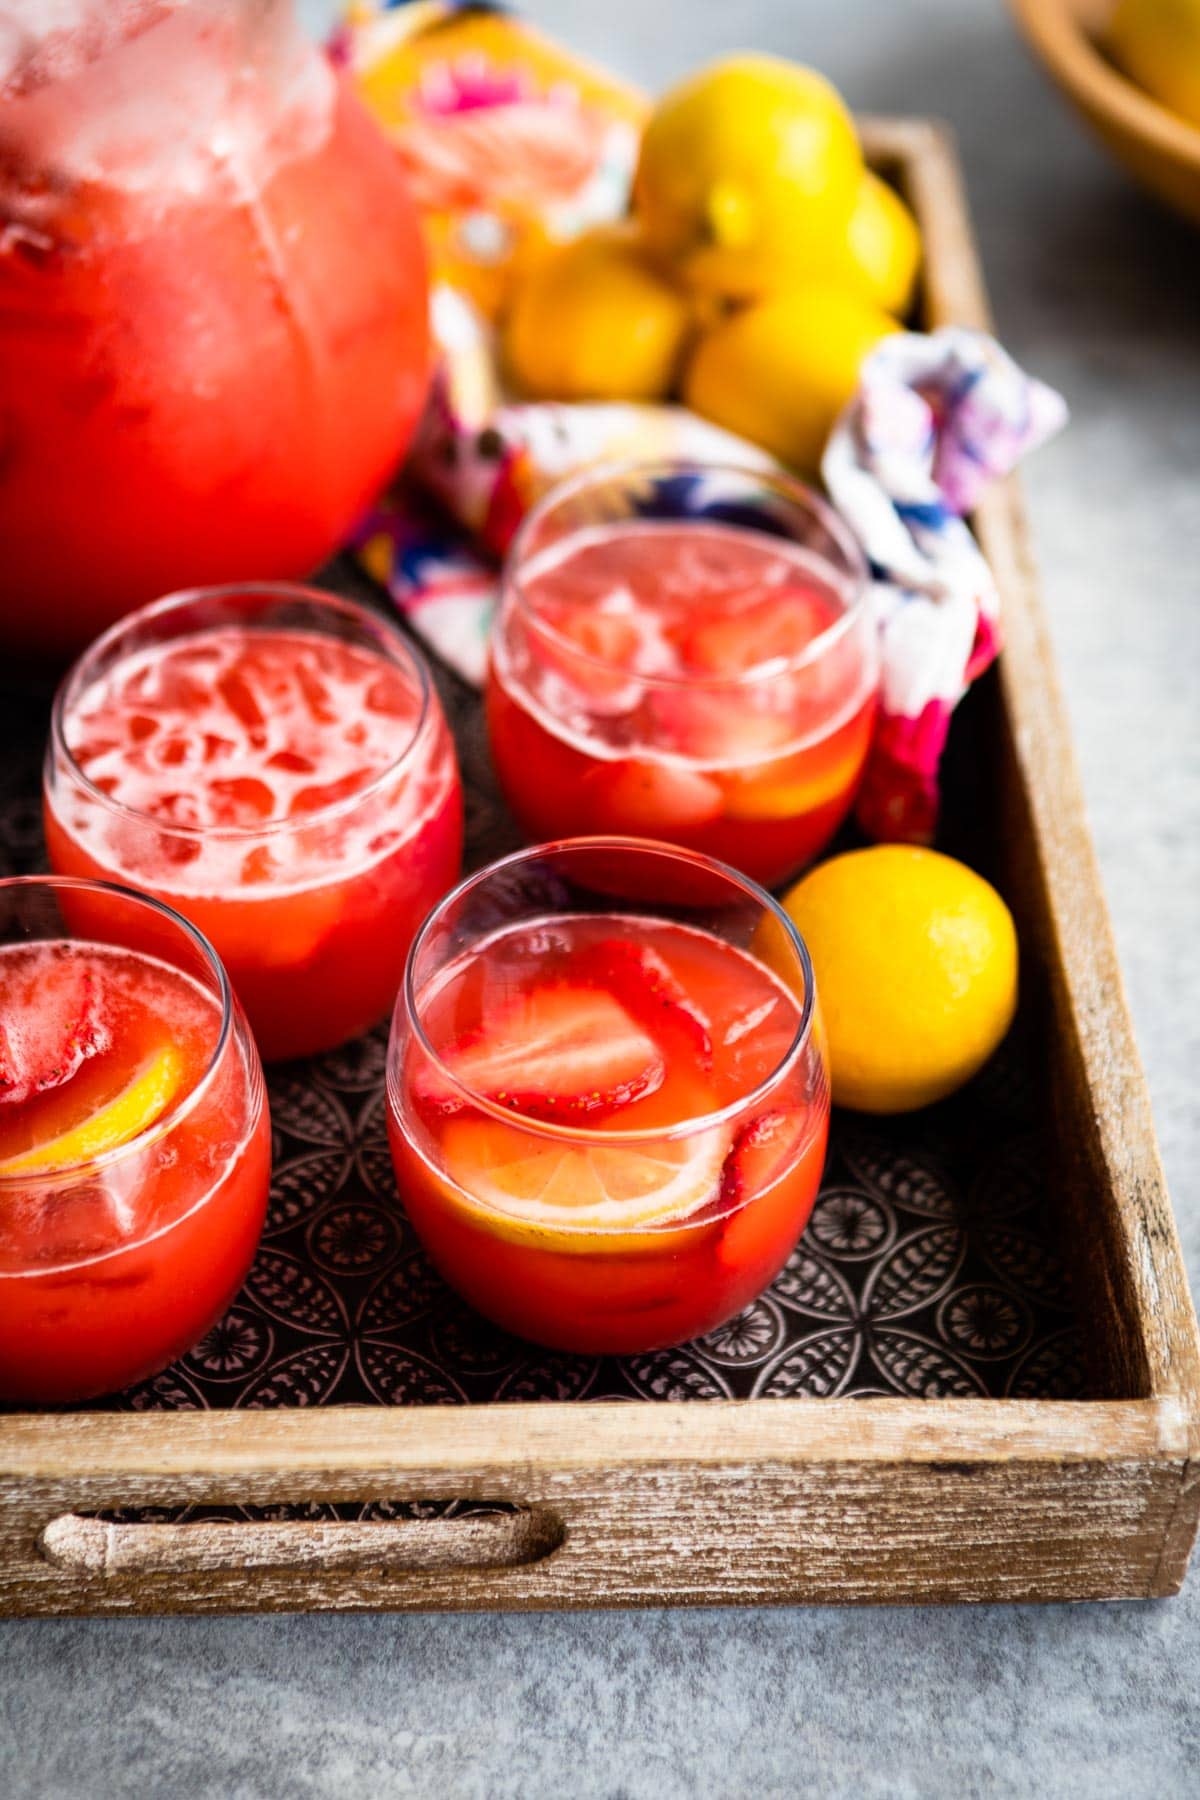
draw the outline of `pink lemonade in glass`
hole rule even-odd
[[[202,1337],[237,1292],[253,1257],[264,1217],[269,1185],[270,1131],[260,1064],[248,1029],[210,947],[176,915],[126,891],[37,877],[0,883],[0,1400],[59,1402],[108,1392],[157,1372]]]
[[[366,609],[313,590],[254,586],[184,595],[145,609],[105,634],[68,676],[57,698],[46,770],[45,825],[52,866],[59,871],[125,881],[176,906],[212,941],[225,964],[266,1059],[310,1054],[359,1034],[389,1010],[398,988],[409,943],[424,915],[457,878],[462,848],[462,795],[452,741],[424,665],[397,627]]]
[[[588,472],[560,486],[532,513],[513,543],[493,645],[487,704],[492,749],[502,788],[525,833],[536,841],[578,832],[617,832],[663,838],[728,862],[769,886],[783,880],[822,850],[851,807],[871,736],[876,701],[877,655],[861,557],[843,526],[818,498],[787,478],[723,469],[632,467]]]
[[[388,1069],[389,1131],[401,1198],[435,1265],[473,1306],[515,1334],[582,1353],[635,1352],[681,1342],[713,1328],[745,1307],[779,1272],[806,1223],[819,1187],[828,1130],[829,1093],[807,953],[793,927],[763,892],[716,865],[657,845],[595,839],[546,846],[505,860],[467,882],[434,913],[416,942],[394,1022]],[[692,905],[660,905],[626,896],[684,891],[689,874]]]
[[[310,573],[334,550],[399,460],[423,402],[428,370],[427,277],[419,224],[393,147],[294,18],[292,0],[72,0],[69,6],[9,0],[0,39],[5,151],[0,167],[0,537],[6,558],[0,644],[47,657],[73,653],[126,610],[182,585]]]

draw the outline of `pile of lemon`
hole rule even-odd
[[[503,351],[509,378],[533,398],[657,400],[676,394],[697,413],[758,444],[800,471],[814,472],[832,423],[853,391],[862,359],[909,305],[920,256],[918,228],[900,196],[866,167],[851,117],[835,89],[815,71],[766,55],[741,55],[710,64],[668,92],[653,111],[643,136],[630,219],[543,250],[521,276],[503,325]]]

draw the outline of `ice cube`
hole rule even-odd
[[[276,812],[276,796],[273,789],[264,781],[255,777],[244,776],[212,781],[209,785],[212,823],[223,826],[240,826],[269,820]]]

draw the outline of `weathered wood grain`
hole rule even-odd
[[[1077,1599],[1168,1594],[1180,1585],[1200,1517],[1200,1349],[1027,544],[1018,486],[1010,483],[982,506],[976,525],[1004,592],[1009,644],[991,689],[1002,882],[1020,920],[1028,973],[1042,991],[1064,1231],[1098,1399],[1082,1402],[967,1400],[778,1400],[615,1406],[590,1404],[131,1415],[21,1415],[0,1419],[0,1613],[610,1606],[649,1604]],[[865,121],[867,151],[907,192],[924,230],[926,320],[987,325],[988,309],[953,150],[943,131],[924,121]],[[89,1515],[125,1508],[380,1501],[493,1500],[521,1510],[496,1518],[339,1524],[109,1525]]]
[[[580,1404],[425,1410],[329,1409],[315,1419],[298,1411],[8,1419],[0,1488],[0,1613],[260,1608],[634,1605],[650,1603],[1076,1598],[1159,1592],[1189,1453],[1191,1422],[1178,1402],[883,1401],[671,1403],[646,1408]],[[225,1565],[101,1572],[53,1567],[38,1544],[47,1527],[65,1515],[129,1507],[452,1498],[515,1503],[562,1527],[562,1546],[532,1562],[469,1569],[431,1553],[423,1566],[397,1568],[384,1533],[376,1556],[349,1567],[322,1559],[328,1530],[310,1526],[312,1553],[285,1566],[247,1566],[245,1540],[231,1539]]]
[[[113,1521],[75,1513],[59,1515],[38,1535],[37,1550],[46,1563],[71,1575],[105,1578],[176,1575],[186,1577],[203,1572],[317,1572],[500,1569],[536,1562],[560,1547],[565,1531],[555,1514],[541,1508],[483,1516],[325,1521],[258,1520],[252,1521],[202,1520],[179,1523]]]
[[[902,1601],[1143,1595],[1155,1590],[1187,1458],[1189,1423],[1176,1403],[920,1402],[675,1403],[651,1408],[586,1405],[463,1409],[330,1409],[314,1424],[298,1412],[97,1418],[96,1430],[45,1432],[34,1419],[12,1421],[0,1524],[0,1612],[345,1607],[561,1606],[816,1600]],[[364,1540],[349,1564],[325,1559],[332,1527],[297,1527],[282,1567],[269,1542],[278,1526],[237,1527],[221,1567],[215,1525],[190,1561],[186,1545],[155,1569],[122,1570],[119,1558],[64,1573],[39,1550],[39,1536],[64,1514],[132,1506],[449,1498],[510,1502],[535,1509],[528,1561],[510,1560],[507,1544],[491,1545],[492,1566],[464,1567],[433,1539],[422,1565],[397,1560],[385,1530],[373,1559]],[[261,1528],[266,1545],[248,1567],[248,1536]],[[310,1551],[297,1556],[295,1538],[308,1535]]]

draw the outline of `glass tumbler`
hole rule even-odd
[[[513,1333],[556,1347],[581,1352],[634,1352],[674,1344],[710,1330],[743,1309],[779,1272],[806,1223],[819,1187],[827,1138],[830,1091],[808,952],[790,920],[765,891],[727,866],[667,844],[596,836],[521,851],[470,877],[435,909],[414,942],[393,1022],[387,1068],[388,1123],[399,1191],[409,1217],[439,1271],[475,1308]]]
[[[462,794],[454,747],[425,663],[399,628],[379,613],[331,594],[284,584],[246,584],[172,596],[131,615],[97,640],[67,675],[55,700],[44,782],[45,827],[51,863],[60,872],[128,882],[178,908],[211,940],[224,961],[266,1060],[311,1054],[358,1035],[389,1011],[397,992],[409,943],[424,915],[458,878],[462,844]]]
[[[263,1222],[269,1190],[270,1130],[261,1066],[247,1023],[212,946],[174,911],[126,889],[79,880],[37,876],[0,881],[0,1215],[0,1400],[57,1404],[109,1392],[155,1374],[200,1339],[236,1295],[253,1257]]]
[[[783,881],[823,849],[852,804],[867,753],[876,710],[879,658],[864,561],[848,529],[818,496],[788,476],[735,468],[669,463],[596,466],[559,485],[530,513],[511,544],[492,644],[486,706],[493,756],[504,795],[531,841],[579,833],[621,833],[669,840],[731,863],[768,887]]]

